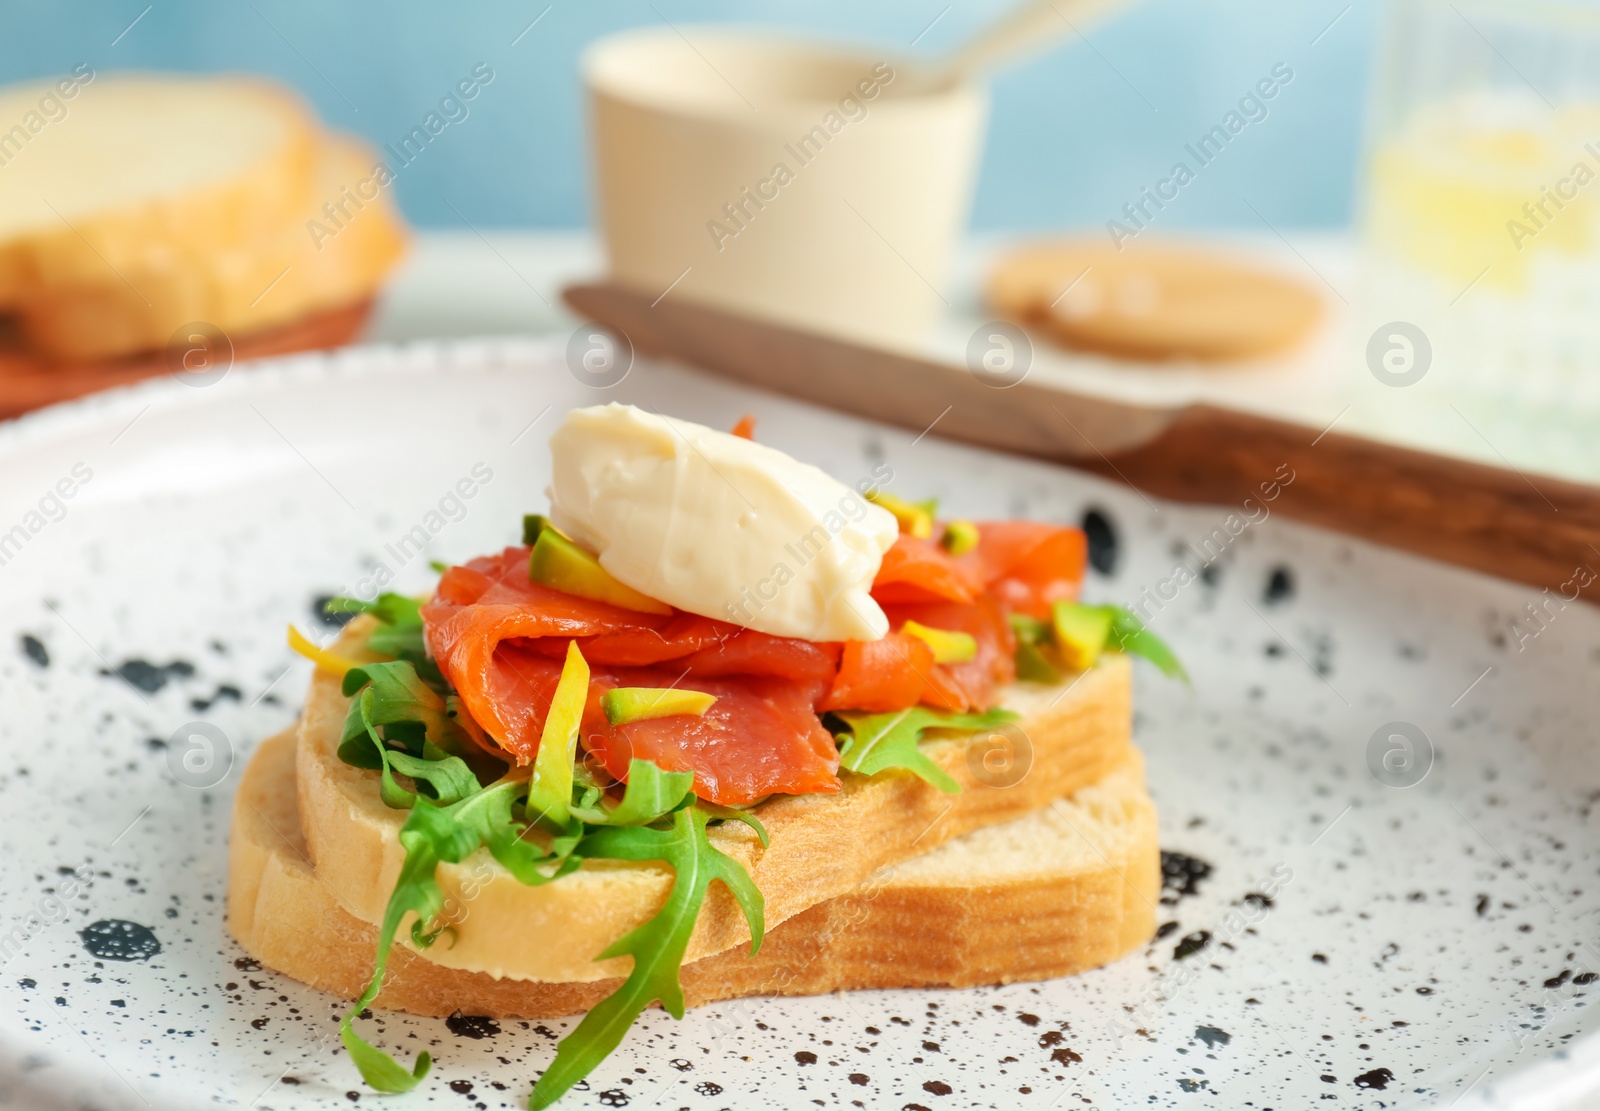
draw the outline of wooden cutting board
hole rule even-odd
[[[624,333],[639,353],[670,357],[762,388],[912,430],[1065,463],[1176,501],[1240,507],[1286,466],[1295,476],[1269,508],[1307,522],[1456,565],[1573,596],[1588,569],[1587,601],[1600,595],[1600,487],[1512,471],[1204,404],[1164,408],[1123,403],[1022,381],[1003,390],[985,383],[967,369],[766,322],[674,297],[655,298],[612,283],[569,285],[563,298],[578,314]]]
[[[170,372],[167,353],[163,350],[121,360],[90,364],[54,364],[26,352],[13,335],[0,336],[0,419],[8,419],[38,408],[108,388],[125,385]],[[238,338],[233,344],[233,362],[300,351],[338,347],[352,342],[361,332],[374,306],[372,298],[323,312],[276,329]]]

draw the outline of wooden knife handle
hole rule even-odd
[[[1156,496],[1183,502],[1212,504],[1258,515],[1263,499],[1277,487],[1268,510],[1371,541],[1570,596],[1595,582],[1600,569],[1600,488],[1508,470],[1306,426],[1206,405],[1164,410],[1075,394],[1027,381],[999,390],[961,367],[866,346],[681,300],[660,300],[611,284],[568,286],[563,297],[578,313],[624,333],[640,352],[671,357],[742,382],[901,427],[1053,461],[1119,479]]]
[[[1187,409],[1148,445],[1081,464],[1166,499],[1256,509],[1282,473],[1293,476],[1266,509],[1381,544],[1574,597],[1600,578],[1600,488],[1537,475],[1531,475],[1334,432],[1319,437],[1315,428],[1199,404]]]

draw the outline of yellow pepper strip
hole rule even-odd
[[[609,723],[614,726],[624,725],[632,722],[682,714],[701,716],[716,702],[716,697],[707,693],[673,688],[619,688],[607,691],[602,697],[601,705]]]
[[[927,539],[932,536],[933,522],[932,516],[925,508],[883,491],[873,490],[866,494],[867,499],[890,512],[896,519],[902,531],[916,538]]]
[[[942,547],[953,556],[965,555],[979,547],[980,535],[976,526],[970,520],[951,520],[946,526],[940,541]]]
[[[924,642],[932,649],[935,662],[939,664],[965,662],[973,659],[976,654],[976,642],[973,636],[965,632],[944,630],[927,627],[915,621],[908,620],[903,625],[901,631]]]
[[[528,794],[527,809],[530,816],[542,816],[564,826],[569,821],[574,762],[582,717],[588,694],[590,670],[575,641],[571,641],[541,736]]]
[[[291,624],[288,628],[288,644],[293,651],[312,661],[322,670],[341,677],[351,669],[362,666],[362,662],[330,652],[318,646]]]

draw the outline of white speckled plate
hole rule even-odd
[[[1509,627],[1534,593],[1271,519],[1227,528],[1230,509],[1180,509],[1075,473],[881,429],[665,368],[642,365],[610,392],[578,385],[552,345],[506,343],[348,352],[237,369],[209,388],[163,383],[50,410],[0,430],[0,815],[1,1104],[25,1107],[296,1107],[378,1103],[517,1108],[565,1024],[504,1023],[489,1036],[456,1037],[442,1021],[390,1016],[387,1044],[435,1052],[435,1072],[409,1097],[367,1093],[333,1035],[343,1002],[249,965],[223,929],[225,842],[232,789],[253,745],[294,718],[308,672],[283,646],[285,623],[312,623],[315,597],[353,587],[381,560],[407,589],[426,585],[428,558],[465,558],[514,538],[522,511],[541,507],[547,435],[567,407],[615,396],[723,427],[754,411],[763,439],[852,480],[886,457],[899,492],[942,497],[951,513],[1079,521],[1094,508],[1116,540],[1090,594],[1122,601],[1165,588],[1177,596],[1151,615],[1193,671],[1192,691],[1140,671],[1136,728],[1161,810],[1164,846],[1212,865],[1192,896],[1169,891],[1160,938],[1122,964],[1071,980],[984,990],[885,992],[704,1007],[679,1022],[653,1012],[565,1107],[1253,1107],[1580,1107],[1600,1068],[1589,1001],[1600,965],[1595,700],[1600,618],[1585,606],[1551,607],[1536,637]],[[196,720],[216,728],[219,765],[185,767],[165,740]],[[427,516],[480,463],[493,475],[459,513]],[[1174,566],[1200,569],[1196,545],[1209,536],[1219,555],[1192,585],[1175,586]],[[1395,721],[1426,735],[1407,772]],[[429,538],[425,555],[401,543],[420,524]]]

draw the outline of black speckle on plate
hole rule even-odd
[[[334,595],[319,595],[313,599],[311,606],[313,616],[323,625],[334,628],[341,628],[359,614],[355,612],[328,612],[325,608],[328,602],[333,601]]]
[[[818,1059],[815,1053],[808,1051],[797,1051],[794,1055],[796,1062],[801,1065],[809,1065],[816,1064]]]
[[[107,919],[94,922],[78,933],[85,947],[94,957],[105,960],[127,961],[146,960],[161,952],[161,946],[152,929],[142,925],[121,919]]]
[[[1199,930],[1184,936],[1174,950],[1174,959],[1182,960],[1204,949],[1210,943],[1212,935],[1209,931]]]
[[[497,1020],[484,1016],[467,1016],[458,1011],[446,1018],[446,1024],[450,1031],[457,1036],[478,1040],[495,1036],[502,1030]]]
[[[952,1086],[945,1082],[936,1080],[930,1080],[924,1082],[922,1086],[923,1090],[935,1095],[944,1096],[952,1094],[953,1090]]]
[[[1358,1076],[1353,1081],[1358,1088],[1367,1089],[1384,1090],[1390,1082],[1394,1080],[1394,1076],[1389,1068],[1378,1068]]]
[[[1542,981],[1544,988],[1548,990],[1553,990],[1558,988],[1565,984],[1571,976],[1571,969],[1564,969],[1558,974]]]
[[[230,699],[235,702],[242,702],[242,691],[237,687],[230,684],[219,684],[211,698],[200,698],[192,699],[190,703],[191,708],[198,712],[204,712],[221,700]]]
[[[1199,883],[1208,877],[1213,869],[1209,863],[1199,858],[1184,853],[1164,850],[1160,854],[1162,874],[1163,904],[1172,905],[1183,898],[1197,893]]]
[[[861,1073],[851,1073],[848,1078],[851,1083],[858,1086],[867,1086],[870,1082],[870,1078],[867,1074]]]
[[[1179,922],[1173,920],[1161,924],[1157,929],[1154,936],[1154,940],[1162,940],[1174,932],[1179,928]]]
[[[187,678],[195,675],[195,667],[185,660],[175,660],[164,665],[156,665],[142,659],[132,659],[124,662],[112,672],[104,673],[114,675],[147,694],[157,693],[175,678]]]
[[[1228,1045],[1231,1041],[1231,1035],[1217,1027],[1202,1025],[1196,1028],[1194,1036],[1205,1044],[1208,1049],[1213,1049],[1220,1045]]]
[[[1270,606],[1289,601],[1294,596],[1295,588],[1292,572],[1286,566],[1279,566],[1272,569],[1263,593],[1263,602]]]
[[[694,1090],[700,1095],[709,1097],[719,1095],[723,1090],[722,1086],[712,1081],[707,1080],[699,1083],[694,1086]]]
[[[1115,529],[1106,513],[1098,508],[1089,508],[1083,516],[1081,526],[1086,536],[1089,562],[1093,569],[1103,575],[1110,575],[1114,572],[1119,556],[1119,542]]]
[[[22,634],[20,638],[20,646],[23,653],[34,663],[41,668],[48,668],[50,661],[46,646],[41,641],[29,634]]]

